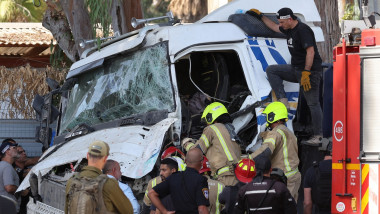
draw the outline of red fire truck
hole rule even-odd
[[[380,29],[364,29],[361,34],[361,43],[357,45],[347,45],[343,39],[342,44],[334,48],[333,117],[333,150],[332,173],[332,213],[380,213],[380,208],[379,204],[380,196],[379,174],[380,168],[380,125],[376,123],[380,117]]]

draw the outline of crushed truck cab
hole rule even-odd
[[[266,66],[273,64],[287,64],[291,62],[286,39],[265,28],[262,22],[248,15],[234,13],[238,10],[258,9],[275,20],[275,14],[281,7],[290,7],[301,21],[310,25],[314,31],[318,42],[323,41],[322,30],[312,24],[321,20],[313,0],[270,0],[264,1],[236,0],[211,13],[196,23],[190,24],[177,24],[173,26],[149,25],[106,42],[99,48],[89,48],[83,54],[80,61],[73,64],[68,74],[61,100],[61,115],[58,122],[57,135],[54,139],[54,145],[47,150],[19,187],[19,191],[31,186],[29,177],[35,177],[34,186],[38,185],[38,193],[42,198],[42,204],[62,211],[64,204],[64,185],[68,178],[83,165],[89,144],[95,140],[103,140],[110,145],[110,159],[120,162],[121,171],[137,195],[144,193],[147,182],[154,174],[163,148],[170,144],[178,146],[184,137],[200,138],[204,126],[199,122],[204,106],[205,97],[224,103],[231,114],[236,131],[243,142],[241,146],[242,150],[252,149],[256,142],[257,135],[265,121],[261,114],[262,104],[272,98],[271,89],[265,73]],[[290,102],[297,102],[299,85],[293,83],[283,82]],[[292,105],[289,115],[290,121],[295,115],[296,105]]]

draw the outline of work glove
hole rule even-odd
[[[191,138],[184,138],[181,143],[182,149],[183,147],[186,151],[190,150],[191,147],[195,144],[195,140]]]
[[[257,9],[251,9],[249,10],[245,13],[255,17],[259,19],[261,19],[263,15],[263,13],[262,13]]]
[[[301,83],[299,83],[303,86],[304,90],[305,91],[309,91],[311,88],[310,79],[309,77],[311,73],[310,71],[305,70],[303,71],[302,72]]]

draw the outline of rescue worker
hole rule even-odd
[[[114,179],[107,178],[107,175],[102,174],[102,171],[109,155],[109,148],[108,144],[102,141],[95,141],[90,144],[89,149],[87,154],[88,166],[85,166],[79,174],[76,174],[68,180],[66,188],[65,213],[77,213],[77,209],[81,209],[85,208],[88,212],[90,211],[100,213],[105,213],[109,212],[118,213],[133,214],[133,209],[131,203],[120,188],[118,182]],[[94,188],[101,188],[103,185],[102,194],[98,193],[99,189],[97,190]],[[88,196],[92,193],[91,197]],[[103,199],[103,201],[97,201]]]
[[[282,64],[278,65],[271,65],[267,67],[266,72],[270,84],[277,98],[289,108],[288,100],[284,88],[283,81],[296,82],[300,83],[300,90],[303,94],[310,110],[312,119],[313,135],[309,140],[305,141],[306,144],[314,145],[319,144],[322,138],[322,111],[319,99],[319,90],[322,74],[322,61],[317,48],[314,34],[312,29],[307,25],[303,23],[295,16],[290,8],[282,8],[276,13],[279,24],[278,24],[262,14],[258,9],[252,9],[246,13],[261,19],[267,27],[276,32],[280,32],[286,35],[289,51],[291,55],[291,65],[286,65]]]
[[[297,214],[296,204],[285,184],[279,181],[274,180],[270,178],[271,170],[271,163],[269,158],[265,156],[260,156],[255,161],[255,169],[257,173],[255,177],[252,181],[240,188],[238,193],[237,202],[234,209],[235,214],[253,213],[262,214],[277,214],[281,213],[292,214]]]
[[[256,161],[255,157],[260,156],[265,156],[270,158],[273,168],[278,168],[284,171],[287,178],[287,186],[291,194],[297,203],[298,196],[298,192],[301,182],[301,175],[298,169],[299,162],[298,153],[297,137],[284,125],[288,119],[288,114],[286,106],[280,102],[273,102],[267,106],[263,112],[266,117],[268,131],[266,131],[260,134],[263,138],[263,142],[260,148],[255,151],[252,155],[252,158]]]
[[[331,155],[332,147],[332,142],[323,142],[322,149],[325,153],[324,160],[318,163],[314,163],[312,167],[307,170],[304,178],[304,200],[303,205],[304,209],[304,214],[312,214],[313,203],[315,206],[315,212],[313,213],[324,214],[331,213],[331,203],[332,169],[332,153]]]
[[[182,146],[187,151],[192,148],[199,147],[209,160],[212,176],[222,183],[226,186],[235,186],[238,182],[234,174],[234,165],[240,160],[241,152],[240,148],[236,141],[240,141],[234,130],[234,126],[232,125],[232,121],[225,106],[218,102],[214,102],[206,107],[202,115],[201,120],[208,125],[203,131],[200,139],[195,143],[191,138],[185,138],[182,142]]]
[[[161,173],[161,169],[160,171],[160,175],[150,180],[148,183],[143,200],[143,213],[150,213],[150,209],[152,205],[152,204],[148,196],[148,193],[151,189],[164,180],[171,174],[166,175]],[[183,159],[172,155],[178,155],[184,158],[185,157],[183,153],[178,149],[174,147],[169,147],[162,153],[161,157],[161,161],[166,158],[169,157],[173,157],[177,162],[178,166],[178,170],[175,171],[183,171],[186,169],[186,165],[184,164]]]
[[[223,207],[223,206],[219,201],[219,196],[222,192],[224,188],[224,185],[220,182],[211,178],[211,170],[209,166],[209,162],[206,156],[203,156],[203,160],[202,167],[199,172],[201,174],[207,178],[208,185],[209,189],[209,204],[210,202],[209,212],[213,214],[220,214]]]
[[[198,173],[202,166],[203,156],[202,151],[198,148],[193,148],[187,152],[185,161],[187,166],[185,171],[172,174],[167,180],[159,184],[148,192],[149,197],[153,203],[161,213],[177,213],[175,214],[193,213],[208,214],[209,198],[207,179]],[[161,202],[160,198],[170,195],[174,203],[175,211],[168,212]]]
[[[255,162],[252,160],[247,158],[243,158],[245,159],[240,160],[236,166],[235,171],[235,175],[236,177],[239,181],[239,183],[234,186],[232,186],[225,188],[219,196],[219,201],[220,203],[225,205],[225,206],[221,213],[233,213],[234,207],[236,203],[236,200],[239,189],[246,184],[251,181],[256,174],[255,167]]]

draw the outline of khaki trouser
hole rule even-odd
[[[226,186],[233,186],[237,184],[238,182],[238,181],[235,176],[236,175],[222,175],[224,174],[221,175],[217,177],[217,181],[218,181],[225,185]]]
[[[301,183],[301,176],[300,172],[297,172],[297,173],[289,177],[287,181],[287,187],[295,201],[297,203],[298,198],[298,194]]]

